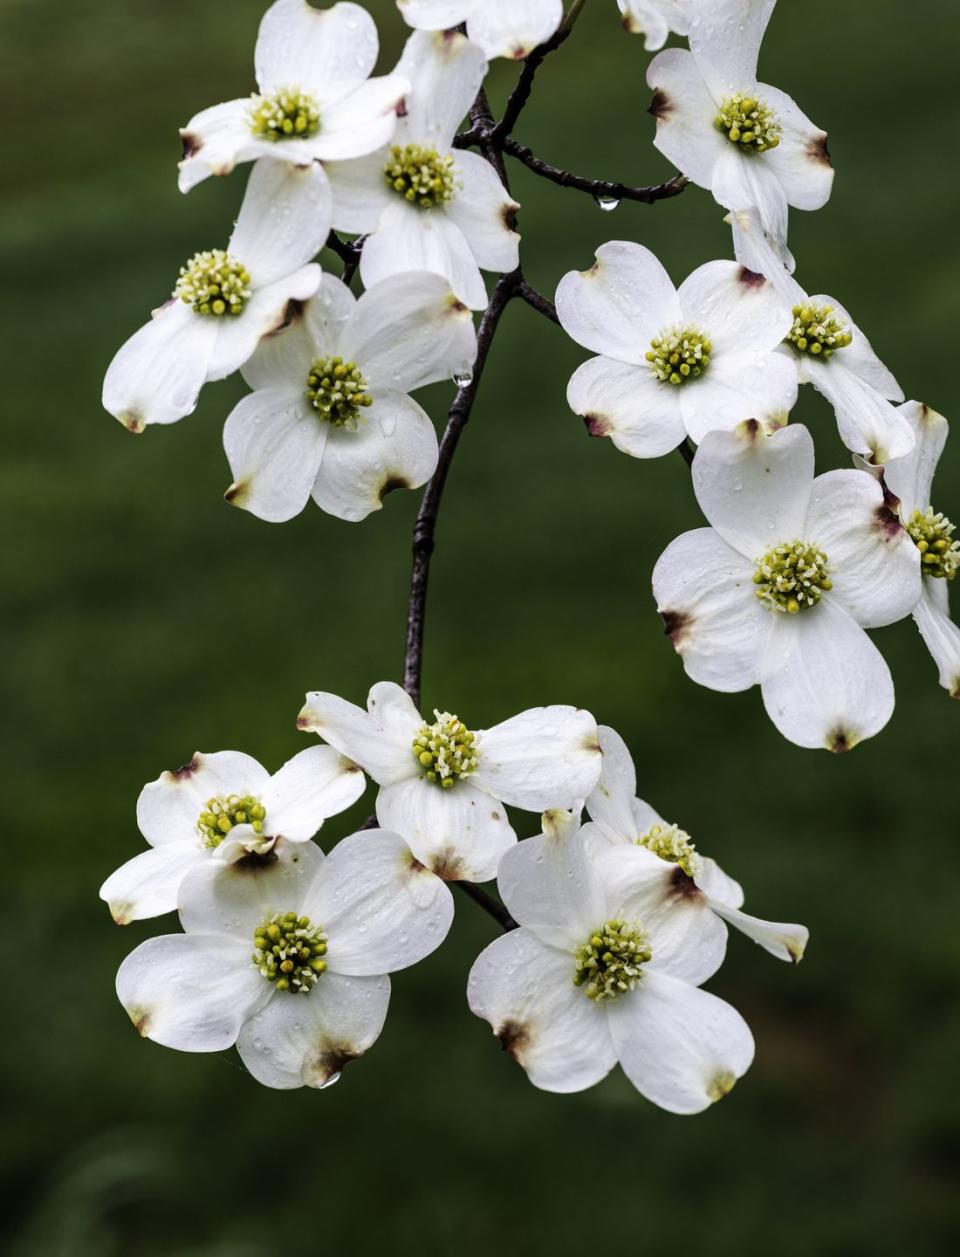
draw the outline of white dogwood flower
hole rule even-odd
[[[365,235],[359,269],[366,288],[393,274],[426,270],[446,276],[458,297],[473,310],[483,308],[488,300],[480,268],[505,273],[517,268],[519,235],[512,229],[518,205],[507,192],[491,165],[476,153],[453,149],[454,134],[483,82],[488,64],[481,48],[454,31],[436,33],[417,31],[409,37],[397,69],[412,83],[391,146],[354,161],[332,162],[326,167],[334,192],[334,227]]]
[[[645,36],[645,45],[646,50],[657,50],[662,48],[671,32],[681,35],[687,35],[689,31],[689,19],[688,10],[691,0],[617,0],[620,11],[623,16],[623,27],[631,33]]]
[[[612,846],[578,829],[575,817],[555,810],[544,815],[544,836],[523,841],[504,855],[498,871],[498,889],[519,927],[488,945],[471,968],[467,996],[472,1012],[490,1022],[494,1033],[536,1086],[554,1092],[576,1092],[600,1082],[618,1062],[634,1086],[652,1102],[674,1113],[696,1113],[726,1095],[752,1062],[755,1044],[742,1016],[720,998],[698,989],[722,964],[725,935],[710,929],[713,913],[683,914],[664,910],[657,858],[637,846]]]
[[[273,162],[259,162],[254,165],[234,231],[226,248],[198,252],[182,267],[173,296],[120,349],[109,366],[103,385],[103,406],[132,432],[141,433],[148,424],[171,424],[194,412],[203,383],[221,379],[239,369],[252,355],[262,337],[284,325],[293,303],[304,301],[315,293],[322,277],[319,266],[310,262],[326,240],[330,224],[330,192],[319,167],[298,168]]]
[[[212,861],[231,863],[252,854],[266,856],[279,844],[296,845],[309,841],[327,818],[343,811],[360,797],[366,785],[361,769],[332,748],[320,746],[298,753],[272,776],[251,756],[233,751],[196,755],[179,770],[166,772],[143,788],[137,803],[137,823],[150,848],[130,860],[108,878],[99,892],[119,925],[173,911],[181,883],[191,871]]]
[[[439,455],[435,430],[426,412],[407,393],[470,367],[477,351],[471,315],[441,276],[423,272],[384,279],[357,299],[339,279],[325,275],[319,290],[284,330],[265,339],[242,373],[255,391],[240,401],[226,421],[223,441],[234,479],[226,500],[272,522],[290,519],[302,510],[311,495],[321,508],[342,519],[357,521],[379,509],[387,493],[399,488],[416,489],[432,475]]]
[[[181,1051],[220,1052],[235,1044],[247,1069],[260,1082],[273,1088],[324,1087],[335,1081],[344,1066],[364,1053],[380,1035],[391,991],[388,973],[410,966],[431,953],[445,938],[453,916],[452,894],[444,884],[415,860],[401,837],[371,829],[343,839],[327,858],[312,842],[293,849],[285,858],[240,865],[209,864],[192,872],[180,888],[179,914],[185,933],[150,938],[128,956],[117,973],[117,995],[140,1035]]]
[[[830,197],[834,174],[827,146],[827,136],[803,114],[789,95],[756,79],[759,47],[776,0],[711,0],[690,9],[690,51],[670,48],[658,54],[648,69],[647,80],[654,93],[651,111],[657,122],[655,145],[691,181],[711,191],[718,203],[733,211],[757,208],[765,232],[781,256],[791,262],[786,250],[788,205],[809,211],[822,207]]]
[[[465,22],[467,37],[482,48],[487,58],[502,57],[521,59],[556,32],[563,15],[563,0],[396,0],[406,24],[418,30],[435,31],[449,30]]]
[[[277,0],[262,18],[256,46],[255,65],[258,94],[213,106],[199,113],[180,131],[184,153],[178,181],[184,193],[211,175],[228,175],[237,164],[262,159],[310,166],[312,162],[359,157],[380,147],[393,136],[397,109],[410,84],[399,74],[370,79],[380,47],[374,20],[360,5],[342,2],[321,10],[304,0]]]
[[[613,845],[637,846],[659,858],[653,870],[660,883],[660,911],[680,914],[698,922],[697,927],[705,937],[710,934],[710,924],[698,920],[705,913],[714,914],[715,928],[726,934],[724,922],[731,924],[777,958],[798,963],[803,957],[810,932],[802,925],[767,921],[743,913],[744,892],[739,884],[726,874],[715,861],[699,852],[688,833],[675,824],[666,822],[649,804],[636,797],[636,771],[624,741],[611,727],[599,726],[599,739],[603,754],[600,782],[585,803],[595,831]]]
[[[504,804],[538,812],[551,803],[567,807],[589,795],[599,776],[601,755],[595,720],[588,712],[564,705],[530,709],[487,730],[470,730],[456,715],[435,710],[433,721],[424,719],[402,687],[383,681],[370,689],[366,711],[330,693],[309,693],[297,727],[314,733],[361,765],[380,786],[376,809],[380,824],[404,836],[416,858],[445,879],[481,882],[494,877],[501,854],[516,843],[516,836],[508,821]]]
[[[949,586],[960,568],[960,541],[954,537],[955,525],[941,512],[936,511],[931,501],[932,483],[948,432],[948,420],[928,407],[910,400],[899,409],[915,434],[915,445],[911,454],[888,463],[883,472],[888,489],[900,500],[900,511],[904,526],[920,552],[923,594],[914,611],[914,619],[938,669],[940,683],[953,698],[960,698],[960,631],[950,617]]]
[[[667,630],[690,678],[712,689],[731,693],[759,684],[768,715],[783,735],[798,745],[844,751],[881,730],[893,712],[894,694],[889,669],[864,630],[892,623],[913,612],[921,594],[920,553],[884,500],[882,488],[868,472],[838,469],[814,478],[814,446],[807,428],[793,425],[765,438],[749,423],[731,433],[709,433],[698,451],[692,467],[695,494],[711,527],[688,531],[671,543],[654,568],[653,590]]]
[[[712,429],[728,429],[751,417],[773,427],[783,424],[797,397],[796,372],[777,350],[791,327],[790,309],[765,278],[731,261],[717,260],[697,268],[677,290],[653,252],[632,242],[609,242],[597,251],[595,264],[586,272],[568,272],[555,293],[558,317],[565,331],[580,345],[600,355],[581,365],[570,380],[566,399],[575,413],[583,417],[592,436],[609,436],[621,451],[642,458],[661,456],[674,448],[688,435],[698,442]]]

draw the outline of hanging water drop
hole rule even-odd
[[[617,209],[621,203],[619,198],[598,195],[594,199],[599,208],[605,212],[610,212]]]
[[[473,374],[471,368],[466,368],[454,373],[453,378],[453,382],[459,390],[467,387],[473,382]]]

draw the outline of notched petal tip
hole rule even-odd
[[[806,147],[806,152],[808,157],[815,162],[833,169],[832,161],[828,145],[828,135],[824,131],[811,138]]]
[[[284,317],[283,321],[266,333],[265,339],[279,335],[289,327],[297,323],[303,319],[307,303],[299,298],[290,298],[283,311]]]
[[[884,502],[876,508],[874,514],[874,525],[881,535],[885,542],[891,542],[898,539],[904,532],[899,515],[900,500],[887,490],[884,485]]]
[[[801,941],[796,939],[784,938],[784,945],[789,954],[791,961],[795,966],[799,964],[805,955],[806,945],[806,940]]]
[[[337,1081],[341,1072],[348,1065],[364,1054],[355,1045],[324,1043],[317,1045],[314,1055],[304,1062],[302,1074],[305,1085],[318,1089],[322,1089]]]
[[[245,481],[232,483],[224,493],[224,500],[229,504],[242,508],[247,500],[249,492],[249,483]]]
[[[668,610],[659,610],[663,622],[665,635],[670,637],[674,647],[679,653],[682,649],[687,631],[692,623],[692,617],[687,612]]]
[[[655,91],[649,107],[648,111],[658,122],[666,119],[674,109],[671,101],[663,90],[658,88]]]
[[[675,902],[703,898],[703,893],[697,885],[694,879],[688,875],[679,864],[674,866],[670,879],[668,894],[670,901]]]
[[[149,1010],[138,1007],[134,1007],[126,1010],[135,1029],[141,1037],[148,1037],[151,1025],[151,1014]]]
[[[507,232],[516,235],[517,215],[521,207],[519,203],[511,201],[503,204],[500,208],[500,217],[503,225]]]
[[[960,700],[960,674],[953,679],[951,687],[949,691],[949,696],[953,699]]]
[[[467,880],[464,876],[468,870],[459,854],[451,848],[446,848],[431,858],[429,870],[443,881],[452,881]]]
[[[181,129],[179,133],[182,145],[182,156],[185,161],[195,157],[202,149],[203,143],[200,137]]]
[[[737,1080],[735,1075],[728,1071],[719,1071],[709,1082],[706,1089],[706,1093],[712,1104],[719,1101],[731,1092],[735,1085]]]
[[[851,730],[838,728],[829,733],[826,740],[826,748],[836,754],[843,754],[853,749],[860,740],[859,736]]]
[[[146,423],[144,418],[140,412],[128,410],[120,413],[116,417],[121,424],[132,434],[139,435],[145,431]]]
[[[108,905],[113,921],[119,926],[125,926],[130,924],[132,920],[133,905],[128,902],[110,902]]]
[[[763,289],[769,282],[765,276],[761,273],[753,271],[742,265],[738,272],[738,281],[745,288],[757,292]]]
[[[383,482],[378,493],[379,501],[382,503],[389,494],[395,491],[405,489],[409,490],[413,487],[406,478],[398,474],[390,474]]]
[[[190,760],[175,770],[166,772],[162,775],[172,784],[178,784],[188,781],[199,771],[203,764],[202,753],[196,752]]]
[[[607,418],[595,413],[588,413],[582,417],[588,432],[591,437],[601,438],[609,436],[612,426]]]
[[[505,1022],[493,1032],[499,1041],[503,1050],[522,1066],[524,1062],[524,1052],[530,1041],[530,1033],[528,1025],[515,1020],[510,1020]]]

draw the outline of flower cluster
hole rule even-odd
[[[618,1063],[641,1094],[673,1113],[695,1113],[727,1094],[753,1061],[751,1032],[733,1007],[702,989],[724,960],[729,924],[780,960],[800,961],[807,929],[745,914],[743,889],[682,828],[636,797],[636,771],[623,739],[579,707],[539,706],[482,730],[450,709],[419,710],[423,617],[434,523],[449,466],[505,303],[520,296],[593,354],[570,378],[566,399],[590,431],[636,459],[683,452],[707,526],[687,531],[667,545],[651,576],[659,613],[691,679],[720,692],[759,687],[770,721],[797,746],[845,751],[884,728],[894,708],[892,675],[867,632],[913,615],[950,694],[960,698],[960,632],[950,620],[946,589],[960,567],[953,523],[931,503],[932,477],[947,434],[945,419],[904,395],[844,306],[800,287],[787,245],[788,210],[824,206],[834,178],[825,136],[784,92],[757,80],[759,48],[776,0],[617,0],[624,27],[658,50],[673,32],[690,43],[659,52],[648,67],[657,145],[681,173],[659,189],[626,189],[635,200],[661,199],[699,183],[729,212],[733,257],[705,261],[677,287],[653,252],[631,239],[601,244],[589,269],[563,275],[553,305],[524,280],[505,156],[566,187],[591,183],[547,165],[510,137],[540,61],[568,38],[584,2],[554,0],[396,0],[411,31],[394,72],[372,78],[380,47],[373,18],[358,4],[277,0],[262,19],[254,57],[256,92],[200,111],[183,129],[182,191],[252,162],[237,221],[225,246],[200,250],[181,267],[169,298],[115,356],[104,379],[103,406],[134,433],[190,415],[205,384],[240,371],[250,390],[224,421],[230,502],[271,523],[290,520],[312,499],[327,513],[354,523],[379,510],[390,491],[428,485],[416,527],[405,684],[374,684],[364,709],[326,690],[309,693],[296,725],[322,739],[272,774],[241,752],[202,753],[142,789],[136,819],[148,847],[108,877],[100,892],[119,925],[177,910],[182,932],[146,940],[120,966],[117,994],[140,1034],[176,1049],[211,1052],[235,1045],[251,1074],[270,1087],[326,1086],[377,1040],[386,1019],[391,973],[419,962],[442,943],[453,919],[452,883],[466,888],[506,930],[472,965],[467,1000],[537,1087],[564,1093],[594,1085]],[[855,465],[815,475],[812,433],[788,418],[807,383],[828,399]],[[371,780],[377,788],[373,816],[325,855],[314,840],[322,824],[358,802]],[[500,121],[494,121],[483,86],[490,57],[529,58]],[[458,387],[442,443],[413,392],[450,378]],[[541,814],[541,834],[519,840],[510,809]],[[315,260],[325,248],[345,262],[339,278]],[[609,182],[596,184],[600,206],[615,206]],[[474,885],[496,879],[499,901]],[[499,275],[489,299],[483,271]]]

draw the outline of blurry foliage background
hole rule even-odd
[[[239,378],[207,388],[193,418],[134,439],[99,409],[101,376],[113,352],[167,294],[185,257],[226,240],[247,172],[180,196],[176,188],[177,130],[198,108],[251,90],[253,38],[266,0],[0,0],[0,61],[8,102],[0,231],[4,303],[4,686],[7,962],[2,1074],[8,1131],[0,1150],[7,1191],[0,1233],[13,1257],[268,1257],[283,1252],[606,1252],[808,1255],[957,1252],[960,1230],[956,1185],[960,1167],[958,850],[951,763],[958,718],[910,621],[876,635],[895,672],[899,706],[887,731],[845,758],[798,750],[777,737],[755,692],[720,696],[687,682],[653,611],[650,566],[674,534],[701,523],[680,458],[639,463],[588,437],[563,400],[568,375],[585,354],[523,305],[510,307],[451,479],[433,568],[424,706],[445,705],[481,727],[536,703],[580,703],[625,734],[640,764],[641,791],[745,883],[754,912],[811,926],[809,957],[793,972],[736,935],[712,988],[744,1011],[757,1036],[758,1060],[731,1098],[696,1120],[669,1117],[642,1101],[618,1074],[576,1098],[539,1094],[464,1005],[465,974],[494,927],[464,899],[447,946],[396,984],[381,1042],[329,1092],[274,1093],[256,1086],[232,1056],[183,1056],[137,1039],[113,994],[113,973],[124,953],[167,921],[116,929],[96,895],[102,877],[141,848],[133,811],[140,785],[199,749],[243,748],[274,768],[306,744],[293,725],[306,689],[329,688],[360,702],[371,681],[399,676],[414,494],[396,494],[364,525],[347,525],[310,509],[289,526],[270,526],[225,506],[221,422],[244,389]],[[952,0],[848,0],[825,14],[782,0],[761,53],[761,75],[789,91],[829,134],[838,175],[833,200],[817,215],[792,214],[792,242],[807,290],[834,292],[854,313],[911,397],[956,410],[958,17]],[[642,42],[619,31],[613,0],[593,0],[571,43],[545,67],[517,135],[547,158],[582,172],[648,183],[670,173],[652,146]],[[546,293],[607,238],[639,239],[660,254],[675,278],[731,248],[720,210],[697,188],[671,203],[601,213],[588,197],[542,184],[516,169],[525,268]],[[814,427],[821,469],[846,463],[824,406],[807,390],[795,415]],[[960,514],[960,452],[951,444],[937,480],[940,509]],[[373,0],[389,69],[405,32],[391,0]],[[323,835],[332,843],[368,811],[369,797]],[[498,101],[517,71],[498,61],[490,83]],[[438,385],[424,399],[439,423],[451,389]]]

